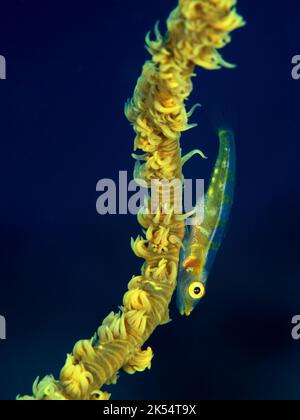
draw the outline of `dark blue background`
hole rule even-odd
[[[139,272],[141,262],[130,251],[130,237],[138,234],[140,229],[134,216],[98,216],[95,209],[97,180],[106,177],[117,179],[119,170],[132,170],[133,132],[123,114],[124,102],[132,93],[144,62],[148,56],[144,48],[144,36],[159,18],[163,23],[176,0],[21,1],[1,0],[0,53],[7,58],[7,81],[0,81],[0,165],[1,197],[0,240],[0,313],[7,318],[7,341],[0,341],[0,399],[13,399],[19,393],[30,393],[33,380],[48,373],[58,374],[66,355],[78,339],[91,336],[104,317],[121,303],[128,279]],[[299,242],[299,159],[300,147],[299,128],[300,82],[291,78],[291,58],[300,52],[300,6],[298,1],[276,0],[240,0],[239,9],[248,22],[247,27],[235,33],[231,45],[223,51],[225,58],[238,64],[238,69],[213,72],[199,71],[188,107],[199,101],[204,106],[191,118],[200,126],[182,136],[183,152],[199,146],[209,157],[208,162],[196,158],[185,167],[187,177],[208,177],[219,147],[215,131],[223,122],[236,131],[238,155],[237,191],[230,229],[211,275],[207,297],[189,319],[180,317],[172,302],[172,323],[156,330],[149,342],[155,353],[152,370],[132,376],[122,374],[119,382],[112,390],[114,399],[237,399],[300,398],[300,342],[291,340],[291,317],[300,312]]]

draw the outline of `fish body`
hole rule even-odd
[[[216,162],[204,200],[204,217],[201,223],[194,222],[192,226],[187,229],[184,244],[184,248],[181,254],[179,274],[177,289],[177,305],[179,310],[182,315],[189,315],[197,304],[205,294],[207,280],[224,236],[228,222],[233,201],[235,185],[236,160],[235,143],[233,132],[225,130],[219,130],[219,152]]]

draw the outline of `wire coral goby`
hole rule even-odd
[[[178,6],[170,15],[167,21],[167,33],[162,37],[156,24],[154,40],[149,33],[146,38],[146,45],[151,57],[144,66],[132,99],[126,104],[125,113],[135,132],[134,151],[141,150],[142,156],[134,155],[138,160],[138,173],[148,184],[153,179],[166,180],[182,179],[182,159],[180,145],[181,133],[193,127],[188,121],[190,114],[185,107],[185,101],[191,92],[195,66],[200,66],[206,69],[215,69],[232,66],[224,60],[218,51],[230,41],[230,32],[242,26],[244,22],[235,9],[236,0],[180,0]],[[175,190],[171,198],[169,213],[165,214],[159,203],[155,214],[140,214],[138,218],[139,222],[146,232],[145,237],[140,236],[132,241],[132,248],[135,254],[144,260],[140,275],[133,277],[123,298],[123,304],[118,313],[111,312],[105,319],[92,339],[79,341],[67,358],[65,365],[61,371],[59,380],[55,380],[52,376],[46,376],[42,381],[36,380],[33,387],[33,397],[22,397],[26,399],[51,400],[57,399],[74,400],[91,400],[108,399],[110,395],[100,390],[103,385],[116,383],[120,369],[130,374],[150,368],[153,355],[151,348],[142,350],[142,346],[157,326],[165,323],[169,320],[168,309],[176,284],[180,248],[184,235],[184,216],[173,213],[177,195]]]
[[[177,305],[179,310],[182,315],[190,315],[194,308],[204,296],[206,292],[206,286],[208,278],[225,233],[229,218],[233,201],[235,181],[235,162],[236,158],[235,145],[235,141],[233,132],[222,129],[219,133],[219,141],[220,143],[218,156],[204,200],[204,215],[203,219],[195,217],[192,226],[188,226],[184,241],[184,248],[181,252],[177,290]]]

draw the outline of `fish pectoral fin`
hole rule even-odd
[[[193,150],[184,156],[183,156],[181,160],[183,166],[184,165],[192,158],[192,157],[196,155],[200,155],[203,159],[207,159],[207,158],[204,153],[200,150],[198,149],[194,149],[196,150]]]

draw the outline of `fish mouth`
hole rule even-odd
[[[183,316],[190,316],[190,315],[192,312],[192,308],[184,308],[180,309],[180,314]]]

